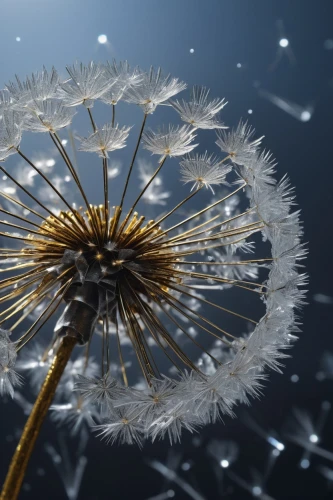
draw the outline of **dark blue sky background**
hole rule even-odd
[[[309,243],[310,254],[307,263],[310,280],[309,304],[305,310],[303,332],[288,361],[284,375],[273,375],[268,383],[263,401],[255,403],[254,414],[266,428],[281,429],[293,406],[305,407],[314,416],[318,415],[323,400],[333,401],[333,381],[318,382],[315,377],[323,351],[333,351],[332,328],[333,306],[313,300],[316,293],[332,297],[332,202],[333,171],[332,158],[333,71],[333,2],[329,0],[123,0],[2,0],[0,14],[0,88],[17,74],[22,77],[40,69],[43,63],[49,68],[53,65],[64,75],[66,65],[78,60],[85,62],[117,58],[145,68],[159,66],[188,83],[208,86],[213,96],[225,97],[229,103],[222,115],[228,125],[235,125],[240,117],[248,118],[260,134],[265,134],[265,145],[272,150],[279,163],[279,178],[287,171],[295,188],[305,223],[305,238]],[[128,447],[110,448],[92,438],[88,446],[88,462],[79,500],[143,500],[160,493],[165,485],[160,476],[145,464],[145,457],[158,457],[165,462],[168,452],[168,443],[145,446],[143,451]],[[193,464],[190,479],[207,499],[227,498],[240,500],[252,497],[238,487],[223,497],[219,495],[211,468],[204,455],[205,446],[212,437],[236,439],[242,451],[238,467],[240,476],[248,478],[250,465],[263,469],[269,449],[238,420],[224,424],[203,430],[201,445],[196,449],[189,435],[174,449]],[[268,484],[268,491],[274,499],[332,498],[325,480],[317,471],[317,465],[324,463],[333,469],[332,463],[317,460],[305,471],[298,468],[301,451],[290,444],[278,463]],[[28,472],[26,491],[22,491],[22,499],[66,499],[56,472],[43,449],[43,442],[55,438],[53,425],[46,423]],[[0,407],[1,436],[14,435],[13,429],[23,425],[24,417],[15,404]],[[291,102],[311,112],[311,119],[303,122],[262,97],[262,90]],[[14,443],[7,440],[1,448],[0,479],[4,475]],[[332,414],[322,435],[322,446],[333,451]],[[172,485],[178,499],[191,498],[176,486]],[[100,45],[96,38],[102,33],[108,36],[108,44]],[[280,49],[279,40],[284,37],[289,40],[288,49]],[[290,376],[298,373],[299,383],[291,383]],[[38,468],[42,468],[45,475],[38,475]]]

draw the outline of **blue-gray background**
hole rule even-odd
[[[223,114],[227,124],[235,124],[241,116],[249,119],[258,131],[266,136],[265,143],[278,159],[280,176],[287,172],[296,188],[297,200],[302,209],[306,239],[309,243],[310,254],[307,264],[310,280],[309,304],[305,311],[303,333],[293,352],[293,359],[287,361],[284,375],[272,376],[265,391],[265,398],[255,405],[255,413],[266,428],[281,429],[293,406],[304,407],[316,416],[323,400],[333,401],[332,381],[317,382],[316,376],[323,351],[333,351],[332,330],[332,305],[313,300],[316,293],[332,297],[332,197],[333,27],[333,2],[329,0],[170,0],[166,1],[142,0],[1,0],[0,59],[0,88],[16,73],[23,77],[44,65],[53,65],[63,73],[66,64],[79,60],[127,59],[132,64],[147,68],[151,65],[159,66],[190,84],[201,84],[211,89],[213,96],[224,96],[230,103]],[[163,490],[163,479],[146,465],[144,457],[157,457],[162,461],[166,460],[169,446],[167,442],[144,446],[143,451],[128,447],[108,447],[93,438],[88,447],[88,463],[79,498],[83,500],[147,499]],[[267,456],[265,444],[239,421],[224,423],[202,431],[202,444],[195,448],[189,435],[175,450],[191,463],[192,484],[208,499],[220,499],[211,468],[204,455],[205,444],[213,437],[236,439],[242,452],[238,467],[239,474],[248,478],[250,466],[263,467]],[[325,461],[317,459],[307,471],[298,468],[300,449],[289,445],[278,462],[268,484],[269,493],[275,498],[332,498],[327,482],[316,470],[317,465]],[[51,500],[66,498],[56,472],[43,449],[43,442],[53,437],[54,427],[46,423],[29,467],[22,499],[46,498]],[[16,406],[1,406],[1,458],[0,478],[4,476],[9,456],[14,448],[14,442],[4,440],[24,423],[24,416]],[[260,96],[260,88],[311,111],[311,118],[307,121],[301,121]],[[322,447],[333,449],[332,414],[322,436]],[[235,486],[224,498],[244,499],[252,497],[242,489]],[[176,486],[172,485],[178,499],[191,498]],[[108,36],[108,44],[100,45],[96,39],[101,33]],[[289,40],[288,50],[280,49],[279,40],[284,37]],[[299,382],[293,384],[289,378],[294,374],[299,375]]]

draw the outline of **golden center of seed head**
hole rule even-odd
[[[45,260],[46,255],[48,259],[50,267],[58,265],[67,250],[84,257],[88,266],[94,262],[106,263],[107,267],[101,270],[102,274],[108,275],[110,267],[116,268],[116,274],[112,274],[121,285],[122,280],[134,289],[134,294],[142,293],[151,298],[158,295],[156,287],[163,293],[168,293],[172,283],[179,285],[182,281],[177,270],[175,263],[177,256],[173,248],[164,246],[168,243],[167,237],[158,224],[151,220],[146,223],[144,217],[135,212],[129,217],[125,217],[124,222],[120,221],[121,212],[118,207],[113,207],[113,214],[106,213],[103,205],[95,206],[90,204],[90,210],[85,212],[75,210],[62,212],[57,216],[50,216],[44,221],[39,228],[40,235],[32,235],[28,245],[22,251],[34,256],[36,262]],[[68,272],[64,269],[64,279],[67,280],[77,272],[76,265],[73,260],[73,264],[68,264]],[[154,287],[146,285],[145,280],[154,280]],[[134,262],[135,268],[131,267]],[[120,254],[125,251],[125,255]]]

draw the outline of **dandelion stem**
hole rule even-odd
[[[65,337],[62,342],[54,359],[29,417],[25,426],[18,445],[12,459],[0,498],[0,500],[16,500],[18,496],[29,460],[42,425],[45,418],[59,382],[70,356],[72,351],[76,344],[76,339],[71,337]]]
[[[231,193],[219,200],[199,211],[175,225],[165,230],[165,233],[168,233],[186,223],[200,216],[204,213],[218,205],[231,197],[244,188],[248,184],[244,183],[237,189]]]
[[[169,241],[175,241],[179,238],[181,238],[189,234],[194,233],[190,236],[196,236],[204,233],[216,228],[216,227],[224,225],[253,211],[253,208],[252,208],[240,214],[238,214],[228,219],[221,221],[217,224],[211,227],[203,229],[202,231],[196,233],[194,232],[207,225],[217,219],[223,215],[223,213],[218,214],[205,221],[198,225],[185,231],[183,231],[179,234],[169,239]],[[167,229],[153,238],[155,239],[159,238],[166,234],[167,234]],[[200,187],[196,192],[191,194],[194,194],[199,191]]]
[[[91,207],[88,201],[87,197],[76,172],[68,155],[60,140],[59,136],[55,132],[54,134],[50,133],[50,137],[57,148],[69,170],[79,190],[87,208],[89,214],[92,228],[97,241],[98,239],[98,231],[95,224],[94,218]]]
[[[137,204],[146,191],[149,187],[160,171],[164,164],[167,157],[165,155],[164,157],[159,164],[158,168],[156,170],[146,185],[142,190],[137,198],[133,204],[129,212],[126,217],[128,219],[129,219],[133,212]]]
[[[87,109],[91,123],[93,130],[94,134],[96,132],[97,128],[92,115],[90,108],[87,108]]]
[[[104,207],[105,215],[104,213],[105,219],[105,237],[107,236],[108,228],[109,216],[108,195],[108,163],[107,158],[105,155],[103,158],[103,174],[104,194]]]
[[[179,203],[171,210],[155,222],[149,227],[149,233],[151,233],[153,229],[157,226],[158,226],[167,218],[175,212],[184,204],[188,201],[196,194],[202,189],[202,186],[192,192],[184,199]],[[155,237],[151,238],[151,241],[161,236],[161,232]],[[166,234],[165,230],[162,234]],[[145,237],[146,235],[142,236]]]
[[[72,280],[70,279],[65,284],[61,286],[42,313],[24,335],[21,336],[17,342],[17,347],[16,349],[18,353],[38,332],[46,322],[54,313],[57,309],[66,292],[71,284]],[[42,323],[35,329],[35,328],[44,316],[46,316]],[[59,297],[60,296],[57,306],[53,307]]]
[[[240,261],[187,261],[183,261],[179,260],[172,263],[180,264],[193,265],[223,265],[221,266],[230,265],[236,266],[240,265],[244,265],[255,264],[263,262],[271,262],[276,259],[272,258],[265,258],[261,259],[255,259]]]
[[[35,197],[17,181],[0,165],[0,170],[10,179],[28,196],[43,209],[52,217],[58,221],[62,225],[75,234],[73,228],[67,225],[65,220],[59,218],[55,213],[50,210],[39,200]],[[28,207],[29,210],[33,213],[45,220],[45,218],[41,216],[36,212]],[[14,199],[12,199],[16,204],[23,206],[23,204]],[[1,193],[1,195],[10,200],[10,196],[5,196],[5,193]],[[53,225],[49,218],[48,221],[49,225]]]
[[[233,157],[233,156],[234,155],[230,154],[229,155],[222,159],[217,165],[221,165],[222,164],[229,159]]]
[[[38,173],[49,186],[57,195],[65,205],[66,205],[70,212],[72,212],[72,208],[68,202],[67,201],[56,188],[54,184],[44,175],[42,171],[35,166],[17,147],[16,149],[17,153]]]
[[[112,108],[112,127],[114,127],[115,119],[115,106],[113,103]]]
[[[147,114],[144,114],[144,118],[142,124],[137,142],[133,155],[128,174],[126,180],[121,200],[120,205],[119,205],[121,210],[123,205],[124,199],[126,194],[129,181],[132,171],[136,156],[140,143],[143,132],[147,117]]]

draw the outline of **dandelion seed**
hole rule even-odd
[[[140,448],[142,445],[142,424],[136,419],[134,419],[127,415],[126,411],[118,410],[111,418],[110,416],[108,421],[95,427],[96,431],[99,431],[99,436],[102,436],[108,443],[112,444],[117,441],[121,444],[132,444],[136,443]]]
[[[120,64],[113,60],[112,65],[109,61],[104,67],[104,73],[106,78],[110,84],[110,88],[104,92],[101,98],[103,102],[113,106],[113,114],[114,112],[114,107],[124,95],[127,90],[135,87],[141,83],[143,77],[137,68],[131,69],[127,61],[120,62]]]
[[[175,127],[169,126],[168,130],[164,129],[156,133],[154,131],[150,130],[143,135],[143,143],[145,148],[152,152],[152,154],[157,154],[161,155],[160,161],[167,156],[173,157],[176,156],[181,156],[193,150],[198,144],[191,144],[195,137],[192,130],[189,126]]]
[[[214,185],[228,184],[225,179],[227,174],[232,170],[232,166],[221,166],[219,160],[212,155],[208,155],[207,150],[204,155],[196,155],[192,157],[190,155],[180,162],[182,178],[183,183],[194,182],[191,191],[195,188],[197,189],[203,186],[210,189],[214,195],[214,191],[212,187]]]
[[[76,106],[83,103],[88,109],[92,106],[95,99],[99,97],[109,88],[111,84],[105,77],[103,67],[99,64],[95,64],[94,62],[90,62],[86,67],[81,63],[76,63],[72,66],[68,66],[66,69],[71,79],[61,83],[61,89],[59,92],[60,97],[63,99],[64,105],[71,106]]]
[[[2,121],[0,131],[0,160],[4,160],[11,155],[16,153],[18,148],[21,141],[22,133],[22,115],[14,111],[10,110],[4,110],[1,117]]]
[[[173,107],[179,114],[182,120],[190,124],[195,128],[208,129],[215,129],[228,128],[218,119],[217,114],[226,104],[225,99],[214,99],[210,101],[208,100],[209,90],[203,87],[193,87],[191,94],[190,102],[183,101],[169,101]]]
[[[218,139],[216,143],[222,151],[228,153],[234,162],[242,165],[251,159],[255,153],[260,143],[260,139],[254,140],[253,141],[254,129],[245,122],[240,121],[236,129],[230,132],[220,131],[217,132]]]
[[[141,80],[137,85],[128,88],[124,97],[125,101],[139,105],[141,107],[145,114],[149,114],[153,112],[159,104],[163,103],[186,88],[186,84],[180,81],[176,78],[171,78],[170,75],[163,76],[160,68],[156,71],[151,67],[149,72],[140,72]]]
[[[150,183],[144,194],[141,198],[147,203],[153,205],[159,205],[163,206],[167,205],[167,201],[171,195],[171,192],[164,190],[163,179],[161,174]],[[138,159],[138,175],[141,181],[140,188],[143,189],[149,182],[152,177],[154,172],[154,168],[152,163],[146,162]]]
[[[52,420],[58,425],[61,426],[65,425],[70,427],[72,436],[76,435],[81,431],[83,426],[90,427],[94,424],[94,420],[97,416],[97,412],[90,404],[85,401],[72,397],[70,402],[66,404],[55,404],[50,407]]]
[[[58,97],[57,92],[59,88],[59,77],[57,72],[54,67],[53,67],[49,73],[44,66],[42,71],[34,73],[32,75],[22,82],[18,76],[16,76],[16,82],[11,82],[6,86],[11,96],[11,104],[13,109],[22,109],[30,107],[30,109],[35,109],[36,106],[41,105],[41,102],[47,99],[54,99]]]
[[[125,142],[128,136],[131,127],[126,127],[118,128],[118,125],[115,127],[109,124],[103,127],[95,132],[87,138],[79,138],[81,144],[79,149],[83,151],[90,152],[97,152],[100,157],[108,157],[107,151],[108,152],[123,148],[127,145]]]
[[[21,384],[21,377],[17,374],[13,368],[15,364],[16,356],[16,350],[14,345],[9,338],[10,332],[0,329],[0,395],[9,394],[13,399],[14,395],[14,386],[17,386]]]
[[[64,107],[60,100],[47,99],[39,102],[35,101],[32,113],[27,115],[23,121],[22,128],[36,133],[41,132],[49,132],[53,133],[71,124],[75,111],[73,109]]]
[[[105,374],[101,379],[97,378],[93,379],[80,375],[78,375],[76,380],[75,389],[81,393],[83,397],[89,400],[94,403],[104,404],[116,399],[124,395],[124,389],[118,386],[116,380],[111,378],[109,374]]]

